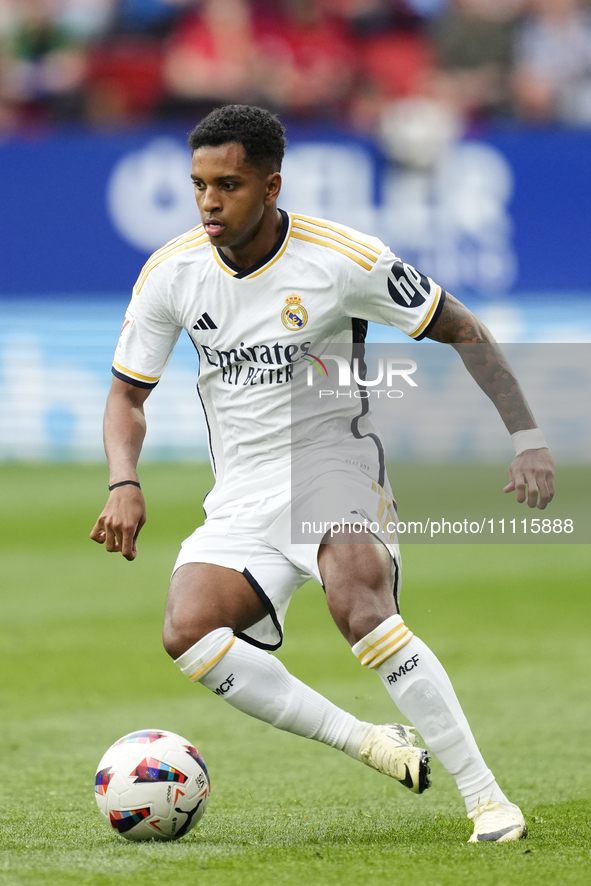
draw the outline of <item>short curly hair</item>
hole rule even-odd
[[[280,171],[286,145],[285,129],[277,117],[267,110],[253,106],[233,104],[217,108],[204,118],[189,135],[188,144],[192,151],[202,147],[215,147],[232,142],[240,143],[245,148],[245,159],[253,166],[270,167],[273,172]]]

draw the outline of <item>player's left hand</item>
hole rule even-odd
[[[506,494],[515,491],[517,502],[522,503],[527,500],[527,504],[531,508],[545,509],[554,496],[554,460],[548,448],[526,450],[514,459],[508,470],[509,483],[503,490]]]

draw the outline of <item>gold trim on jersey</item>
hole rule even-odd
[[[150,263],[164,252],[176,246],[185,241],[186,238],[191,238],[197,235],[198,231],[201,227],[204,231],[204,225],[201,223],[192,229],[174,238],[155,251],[149,258],[142,269],[141,274]]]
[[[314,229],[315,228],[296,220],[294,223],[294,229],[301,231],[306,231],[340,243],[369,259],[374,264],[378,257],[371,251],[365,247],[360,245],[353,246],[350,240],[335,232],[325,234]]]
[[[433,302],[426,316],[421,323],[417,329],[413,332],[408,334],[413,338],[420,334],[426,327],[430,321],[436,308],[439,303],[441,296],[442,291],[441,287],[437,286],[437,292],[436,297]]]
[[[316,228],[323,228],[339,236],[331,238],[344,242],[341,238],[344,238],[352,244],[357,244],[365,249],[358,251],[370,250],[375,256],[375,260],[372,256],[368,256],[375,261],[381,254],[382,250],[368,242],[354,237],[339,226],[302,215],[294,215],[294,225],[300,222],[306,223],[312,225]],[[328,236],[319,231],[312,231],[322,236]],[[299,225],[307,230],[312,230],[305,225]],[[368,253],[364,252],[365,256]]]
[[[151,383],[155,383],[159,381],[160,376],[156,377],[151,377],[145,376],[130,370],[119,364],[115,361],[113,361],[113,366],[119,371],[125,374],[135,378],[139,380]]]
[[[262,274],[269,268],[277,261],[281,258],[287,248],[288,242],[292,232],[291,227],[292,227],[290,219],[290,225],[286,234],[285,240],[282,246],[279,251],[265,266],[254,273],[250,275],[244,279],[252,279]]]
[[[232,277],[235,277],[236,272],[235,272],[230,268],[220,259],[218,254],[217,249],[211,241],[210,241],[213,254],[216,261],[221,268]]]
[[[203,244],[208,240],[208,236],[204,232],[199,233],[200,224],[196,230],[195,228],[196,233],[190,233],[182,238],[178,238],[165,247],[152,255],[142,270],[135,285],[135,293],[139,294],[149,274],[157,265],[181,251],[183,251]]]
[[[372,270],[373,265],[346,249],[338,245],[303,234],[297,233],[294,231],[291,236],[295,239],[301,240],[329,248],[339,252],[357,263],[368,271]]]
[[[381,250],[372,244],[352,236],[339,226],[302,215],[293,215],[293,231],[292,235],[295,239],[299,239],[329,248],[339,252],[357,263],[370,272],[381,254]],[[309,235],[314,233],[314,237]]]
[[[293,218],[289,213],[289,224],[283,244],[276,255],[264,266],[253,273],[240,278],[242,280],[250,280],[255,278],[267,271],[273,264],[281,258],[287,248],[288,242],[292,232]],[[236,272],[227,266],[220,258],[218,254],[217,247],[212,243],[212,249],[216,261],[221,268],[232,277],[236,278]]]
[[[192,238],[197,235],[199,228],[203,228],[202,223],[194,228],[168,242],[162,247],[154,252],[149,258],[142,268],[138,277],[139,280],[148,266],[162,254],[178,245],[180,241],[184,242],[186,238]]]

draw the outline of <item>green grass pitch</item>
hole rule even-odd
[[[87,535],[105,500],[106,472],[102,466],[65,465],[0,467],[0,738],[0,885],[113,886],[301,884],[402,884],[410,886],[551,886],[589,883],[590,742],[589,546],[407,545],[404,550],[403,614],[408,625],[437,651],[451,676],[487,760],[507,794],[523,807],[530,824],[530,839],[511,845],[466,845],[471,827],[451,778],[433,762],[433,788],[421,798],[332,749],[276,731],[237,712],[202,687],[189,684],[162,650],[159,635],[168,577],[180,543],[201,517],[200,502],[209,484],[209,469],[193,465],[145,465],[141,473],[150,517],[140,540],[140,558],[131,564],[91,543]],[[213,788],[208,813],[187,838],[172,844],[129,844],[110,831],[95,809],[93,775],[103,751],[122,734],[143,727],[171,728],[196,743],[211,769]],[[321,590],[311,582],[297,594],[287,619],[287,639],[280,656],[295,674],[361,718],[384,722],[397,716],[377,677],[360,669],[329,617]],[[410,465],[402,478],[411,487],[422,468]]]

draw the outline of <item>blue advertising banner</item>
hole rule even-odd
[[[434,277],[443,287],[461,295],[471,293],[494,298],[508,293],[585,292],[591,291],[591,216],[588,209],[591,186],[591,132],[500,130],[453,145],[429,173],[391,167],[369,141],[326,130],[304,133],[292,132],[284,169],[283,208],[334,219],[383,238],[402,258]],[[73,132],[11,140],[0,145],[0,294],[79,294],[128,292],[148,254],[199,222],[189,179],[189,155],[184,131],[145,130],[107,135]]]
[[[0,152],[0,459],[102,459],[101,418],[110,381],[110,364],[131,288],[148,254],[199,222],[189,175],[190,159],[184,131],[145,130],[101,135],[73,132],[4,141]],[[443,287],[461,296],[502,342],[591,342],[591,218],[588,207],[591,184],[591,133],[501,130],[453,145],[429,172],[391,166],[371,142],[326,129],[307,133],[290,131],[281,204],[286,209],[332,219],[378,236],[407,261],[434,277]],[[195,388],[199,365],[188,337],[182,335],[170,366],[147,406],[150,428],[145,450],[146,458],[205,458],[208,439]],[[408,341],[397,329],[370,324],[368,342]]]

